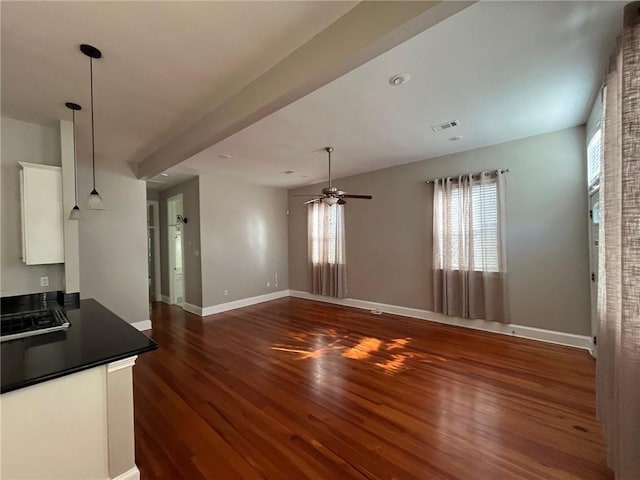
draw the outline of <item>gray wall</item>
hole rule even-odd
[[[348,296],[352,298],[429,310],[432,310],[432,285],[430,273],[432,261],[432,189],[423,182],[427,179],[496,168],[510,168],[507,178],[507,238],[508,284],[512,323],[557,331],[590,335],[587,203],[586,199],[585,128],[579,127],[341,179],[336,184],[347,192],[374,195],[374,200],[350,200],[345,209],[348,276]],[[308,291],[306,211],[299,198],[289,196],[289,268],[291,289]],[[289,193],[316,193],[320,186],[310,186]]]
[[[94,298],[130,324],[150,319],[149,313],[147,249],[146,188],[144,181],[138,180],[128,166],[117,160],[111,161],[97,156],[97,188],[103,199],[106,207],[105,211],[91,211],[86,208],[86,199],[91,187],[91,165],[89,156],[79,160],[80,207],[83,215],[79,223],[80,275],[80,293],[82,298]]]
[[[156,190],[151,189],[147,188],[146,192],[148,201],[159,201],[160,197],[160,193]]]
[[[106,211],[89,211],[84,207],[91,182],[91,167],[89,158],[79,158],[79,198],[83,216],[79,222],[80,290],[81,298],[94,298],[130,323],[149,319],[147,284],[145,182],[136,179],[128,166],[100,159],[97,174],[97,186],[106,204]],[[21,248],[18,161],[60,165],[60,135],[57,127],[48,127],[2,118],[2,235],[2,296],[33,292],[64,289],[64,265],[24,266],[19,260]],[[40,287],[40,276],[49,276],[49,287]],[[111,165],[111,170],[102,170],[104,164]]]
[[[46,265],[24,265],[21,260],[21,216],[20,212],[19,161],[60,166],[61,162],[59,129],[55,127],[48,127],[2,117],[1,130],[1,253],[1,296],[8,296],[45,291],[64,290],[64,264]],[[39,279],[43,276],[49,276],[49,287],[41,287]]]
[[[287,190],[252,185],[225,178],[210,176],[200,176],[201,231],[203,306],[209,306],[273,292],[288,289],[287,242]],[[278,286],[274,285],[276,271],[278,275]],[[228,290],[228,297],[223,294],[224,289]]]
[[[187,217],[188,221],[183,230],[184,254],[184,267],[185,301],[190,304],[197,306],[202,306],[202,279],[200,249],[200,207],[199,184],[198,177],[187,181],[159,193],[160,215],[160,241],[161,263],[161,293],[165,296],[169,296],[168,232],[167,199],[178,194],[183,194],[183,215]]]

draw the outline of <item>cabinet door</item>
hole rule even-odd
[[[64,254],[63,208],[62,197],[62,171],[61,167],[33,164],[21,162],[21,198],[23,244],[23,262],[28,265],[64,263]]]

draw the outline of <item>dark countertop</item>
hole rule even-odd
[[[158,347],[156,343],[93,299],[80,300],[80,308],[70,309],[66,307],[66,314],[71,324],[67,330],[2,342],[0,346],[0,362],[1,384],[0,393],[4,393],[126,358],[153,350]]]

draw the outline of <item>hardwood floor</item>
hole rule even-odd
[[[395,479],[399,480],[460,479],[610,479],[600,427],[595,418],[594,361],[585,351],[390,315],[375,316],[366,311],[293,298],[286,298],[200,319],[175,307],[154,303],[151,336],[161,345],[157,351],[140,356],[134,369],[136,452],[142,479]]]

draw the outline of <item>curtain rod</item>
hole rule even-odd
[[[483,172],[477,172],[479,173],[467,174],[463,174],[454,176],[444,177],[442,178],[456,178],[465,175],[470,175],[473,177],[478,176],[482,173],[485,173]],[[510,169],[498,169],[491,171],[487,172],[496,174],[500,172],[503,173],[508,173]],[[426,184],[430,184],[437,180],[442,179],[440,178],[435,178],[424,181]]]

